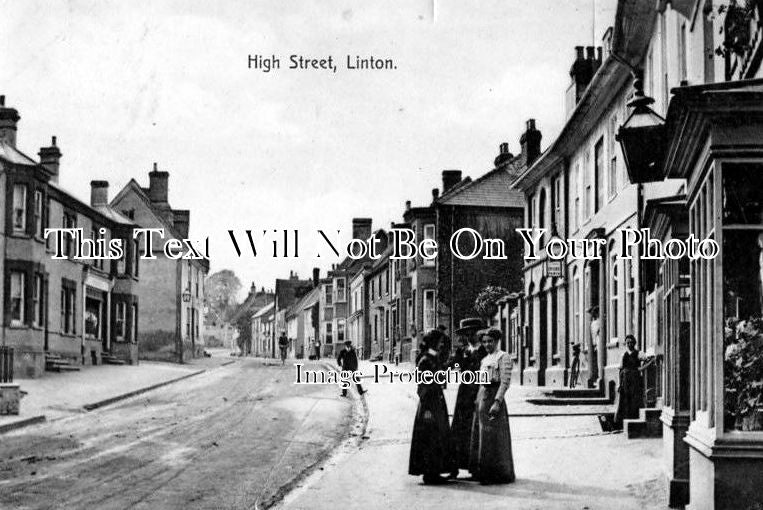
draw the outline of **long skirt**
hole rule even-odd
[[[641,384],[641,373],[635,369],[623,369],[621,373],[621,383],[618,391],[617,400],[617,408],[615,416],[615,422],[621,424],[624,419],[633,419],[639,417],[639,411],[644,405],[643,394]]]
[[[491,420],[488,414],[498,389],[498,384],[489,386],[480,386],[476,401],[476,408],[473,422],[469,465],[469,469],[473,476],[483,483],[512,483],[515,479],[511,442],[511,437],[507,412],[505,402],[501,407],[501,411],[498,416]]]
[[[471,384],[461,384],[458,390],[451,427],[452,462],[452,466],[451,470],[464,469],[468,469],[469,463],[470,447],[475,406],[475,401],[479,389],[479,385]]]
[[[430,388],[420,400],[415,417],[409,460],[409,475],[438,475],[449,472],[450,436],[448,416],[445,400],[441,388]],[[431,413],[431,419],[425,419],[425,413],[428,409]]]

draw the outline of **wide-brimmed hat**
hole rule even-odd
[[[470,332],[474,330],[479,330],[484,328],[485,326],[484,322],[478,318],[467,318],[461,320],[459,324],[459,328],[454,332],[457,334],[464,334]]]

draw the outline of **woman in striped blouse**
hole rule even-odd
[[[469,469],[473,476],[483,484],[510,483],[515,480],[508,415],[504,398],[510,384],[512,363],[510,355],[500,349],[501,332],[493,327],[481,332],[488,354],[481,361],[480,370],[488,372],[490,383],[480,385],[476,400],[476,411],[474,417],[470,447]]]

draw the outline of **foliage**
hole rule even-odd
[[[236,319],[235,326],[239,333],[237,341],[240,351],[244,354],[248,354],[251,352],[252,340],[252,318],[256,312],[254,310],[248,309],[239,314],[239,315]]]
[[[497,305],[497,301],[501,298],[509,294],[509,292],[503,287],[488,285],[478,294],[475,300],[474,309],[477,314],[488,322],[496,314],[498,309]]]
[[[722,24],[718,32],[723,35],[723,42],[715,49],[715,53],[720,56],[727,57],[733,54],[743,56],[751,49],[750,42],[751,35],[750,30],[750,24],[754,16],[754,11],[756,8],[759,0],[730,0],[727,2],[721,2],[715,10],[709,14],[713,17],[716,15],[725,16]]]
[[[206,279],[205,286],[206,298],[210,309],[220,320],[225,321],[235,312],[237,306],[236,297],[242,286],[239,279],[232,270],[224,269],[211,275]]]
[[[756,318],[743,321],[729,320],[726,325],[725,332],[724,374],[725,396],[724,406],[726,416],[734,421],[733,425],[738,428],[747,429],[761,426],[755,424],[760,420],[763,407],[763,319]]]

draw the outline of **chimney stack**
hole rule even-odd
[[[250,294],[252,295],[256,295],[257,291],[256,286],[254,281],[252,281],[250,288]]]
[[[442,190],[443,194],[447,193],[450,189],[461,181],[462,174],[462,170],[442,170],[442,184],[443,182]]]
[[[494,164],[496,168],[497,168],[509,161],[515,156],[509,151],[509,144],[506,142],[504,142],[499,145],[499,152],[498,156],[494,160]]]
[[[51,181],[57,184],[59,175],[60,161],[62,154],[57,145],[57,137],[52,135],[51,142],[51,146],[47,147],[41,147],[38,154],[40,158],[40,163],[51,175]]]
[[[353,218],[352,223],[352,235],[354,239],[364,240],[364,241],[371,237],[372,229],[372,218]]]
[[[190,210],[173,210],[173,215],[172,213],[174,227],[183,238],[188,238],[190,221]]]
[[[600,47],[589,46],[585,47],[585,57],[584,54],[584,47],[580,46],[575,46],[575,59],[570,70],[570,75],[573,84],[572,88],[574,92],[574,104],[572,100],[573,96],[569,98],[568,110],[574,107],[581,98],[589,83],[601,64],[602,53]]]
[[[0,142],[3,142],[15,148],[16,144],[17,124],[20,119],[18,112],[16,109],[5,106],[5,96],[0,94]]]
[[[536,129],[535,119],[528,119],[526,123],[526,131],[521,135],[520,140],[525,167],[530,167],[540,154],[540,150],[542,135],[540,131]]]
[[[439,189],[437,188],[433,188],[432,191],[432,195],[433,203],[435,200],[436,202],[439,197]]]
[[[100,180],[94,180],[90,182],[91,188],[91,196],[90,205],[93,207],[104,206],[108,205],[108,191],[109,185],[108,181]]]
[[[411,202],[410,200],[406,200],[405,205],[405,210],[408,211],[411,209]]]
[[[313,286],[314,288],[319,286],[320,278],[320,270],[318,267],[314,267],[313,270],[312,274]]]
[[[159,205],[168,205],[168,183],[169,173],[165,171],[159,171],[157,163],[153,162],[153,170],[149,174],[149,197],[152,203]]]

